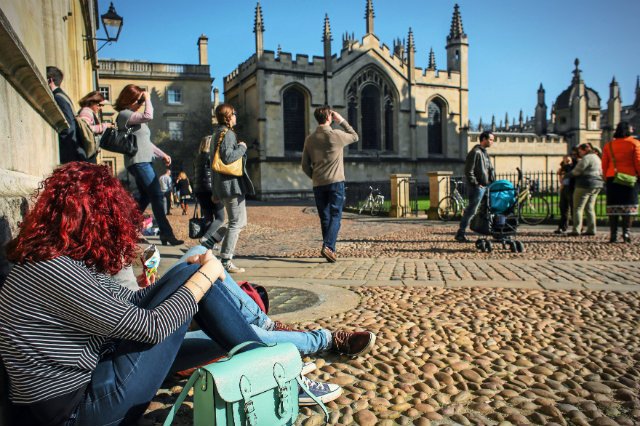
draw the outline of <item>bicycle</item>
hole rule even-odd
[[[438,203],[438,208],[437,213],[440,220],[444,221],[448,221],[460,218],[466,206],[466,202],[458,190],[458,186],[462,183],[458,180],[451,180],[454,186],[451,194],[442,198]]]
[[[374,216],[381,210],[384,203],[384,196],[381,194],[379,189],[369,186],[370,192],[366,199],[362,204],[359,210],[359,214],[363,214],[361,212],[370,210],[371,215]]]
[[[550,209],[548,201],[542,197],[537,197],[534,201],[532,193],[532,189],[533,183],[530,178],[524,177],[521,170],[517,167],[519,182],[518,186],[519,188],[516,200],[516,207],[519,220],[524,223],[530,225],[538,225],[550,217]],[[526,184],[522,184],[523,180]]]

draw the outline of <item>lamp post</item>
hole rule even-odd
[[[105,32],[107,38],[96,38],[88,36],[84,36],[86,40],[95,41],[104,41],[105,43],[96,50],[90,49],[89,53],[85,58],[85,60],[90,59],[97,54],[97,52],[107,45],[118,40],[123,24],[123,19],[119,14],[118,16],[112,1],[108,10],[105,14],[101,15],[101,19]]]

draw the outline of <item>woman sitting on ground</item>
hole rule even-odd
[[[35,204],[21,223],[18,236],[7,244],[7,258],[15,264],[0,291],[0,355],[8,373],[14,418],[20,418],[20,425],[98,425],[131,423],[141,416],[169,372],[196,366],[221,355],[239,343],[261,340],[237,307],[233,297],[222,283],[225,275],[222,265],[209,251],[189,259],[191,263],[179,263],[155,284],[136,292],[120,287],[111,277],[138,256],[137,240],[141,229],[142,217],[131,197],[107,167],[73,161],[57,169],[43,183]],[[326,401],[339,395],[339,386],[315,383],[307,379],[314,393]],[[193,318],[203,330],[196,336],[186,331]],[[295,332],[270,331],[275,336],[299,334]],[[349,344],[332,342],[336,351]]]

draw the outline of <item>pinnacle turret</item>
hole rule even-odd
[[[578,82],[582,81],[581,72],[581,71],[579,68],[580,61],[577,57],[574,62],[575,68],[573,72],[574,75],[573,80],[574,83],[578,83]]]
[[[255,9],[254,28],[254,33],[260,33],[265,31],[262,12],[260,3],[258,2]]]
[[[333,40],[332,37],[330,25],[330,21],[327,13],[325,16],[324,24],[324,28],[322,41],[325,42]]]
[[[415,48],[414,37],[411,26],[409,29],[408,35],[407,50],[408,53],[415,53]]]
[[[434,70],[436,69],[436,65],[435,56],[432,46],[430,50],[429,57],[428,65],[427,69]]]
[[[455,4],[454,11],[451,24],[450,33],[447,38],[448,42],[454,39],[458,39],[466,37],[463,28],[462,20],[458,4]]]
[[[366,34],[373,34],[374,32],[374,19],[375,15],[372,0],[367,0],[366,11],[365,9],[366,30]]]

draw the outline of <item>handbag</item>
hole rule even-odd
[[[610,142],[609,145],[611,155],[614,168],[614,172],[613,183],[624,186],[633,187],[636,185],[637,180],[637,176],[627,174],[623,173],[617,171],[617,168],[614,153],[612,146],[612,142]]]
[[[225,175],[235,176],[239,177],[243,175],[243,170],[242,157],[239,158],[231,163],[226,164],[221,160],[219,152],[223,139],[226,134],[228,129],[221,132],[214,155],[212,165],[212,169],[216,172]]]
[[[256,342],[245,342],[233,348],[226,358],[200,368],[193,373],[166,417],[163,426],[170,426],[178,410],[191,388],[193,388],[193,426],[227,426],[231,425],[268,426],[294,425],[299,414],[298,397],[298,385],[321,407],[325,415],[325,424],[329,418],[328,410],[323,403],[311,393],[301,378],[302,362],[299,352],[292,343],[281,343],[272,345]],[[255,345],[255,348],[240,352],[250,345]]]
[[[197,213],[198,211],[198,203],[196,200],[196,205],[194,206],[194,210],[193,217],[189,221],[189,226],[188,224],[189,232],[189,238],[194,239],[202,238],[205,233],[207,229],[209,224],[207,219],[203,217],[199,217]]]
[[[100,139],[100,148],[111,152],[124,154],[128,156],[133,156],[138,152],[137,139],[131,128],[129,126],[123,130],[119,130],[116,128],[107,128]]]

